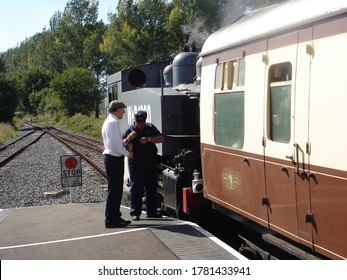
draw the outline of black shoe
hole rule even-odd
[[[118,224],[120,223],[113,223],[111,224],[105,224],[105,228],[117,228],[122,227]]]
[[[130,224],[132,222],[129,220],[125,220],[121,218],[120,217],[119,224],[126,226]]]
[[[140,216],[132,216],[132,221],[139,221],[140,220]]]
[[[117,223],[105,224],[105,228],[120,228],[125,227],[131,223],[131,221],[127,221],[121,218]]]
[[[153,214],[147,214],[147,218],[162,218],[162,214],[155,213]]]

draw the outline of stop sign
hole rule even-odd
[[[77,159],[75,157],[71,156],[69,157],[65,160],[65,164],[66,168],[71,169],[75,169],[78,163]]]
[[[63,155],[65,156],[61,156],[61,183],[63,187],[69,187],[78,186],[82,185],[82,174],[81,159],[79,155]]]

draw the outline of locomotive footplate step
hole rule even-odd
[[[104,215],[105,203],[71,203],[47,206],[41,206],[1,210],[0,229],[0,259],[5,260],[86,260],[170,260],[181,259],[185,260],[216,259],[222,260],[244,258],[234,250],[195,224],[166,217],[158,219],[146,218],[145,212],[142,216],[140,221],[133,221],[127,228],[104,228]],[[122,208],[123,218],[130,219],[128,208]]]

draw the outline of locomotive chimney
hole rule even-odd
[[[196,60],[198,53],[192,52],[184,52],[186,53],[181,53],[176,56],[173,61],[173,87],[180,86],[178,85],[184,84],[188,84],[193,83],[194,79],[196,75]]]
[[[165,82],[165,86],[172,86],[173,82],[173,67],[171,63],[170,65],[166,66],[163,71],[163,77]]]

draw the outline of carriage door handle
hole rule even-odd
[[[300,171],[299,156],[299,151],[300,147],[299,144],[296,143],[294,144],[296,156],[297,165],[296,163],[296,169],[295,173],[299,175],[300,177],[304,177],[306,174],[304,170],[304,168],[302,172]]]
[[[293,157],[293,155],[288,156],[290,155],[286,155],[286,158],[290,160],[291,160],[292,164],[295,165],[296,165],[296,163]]]

